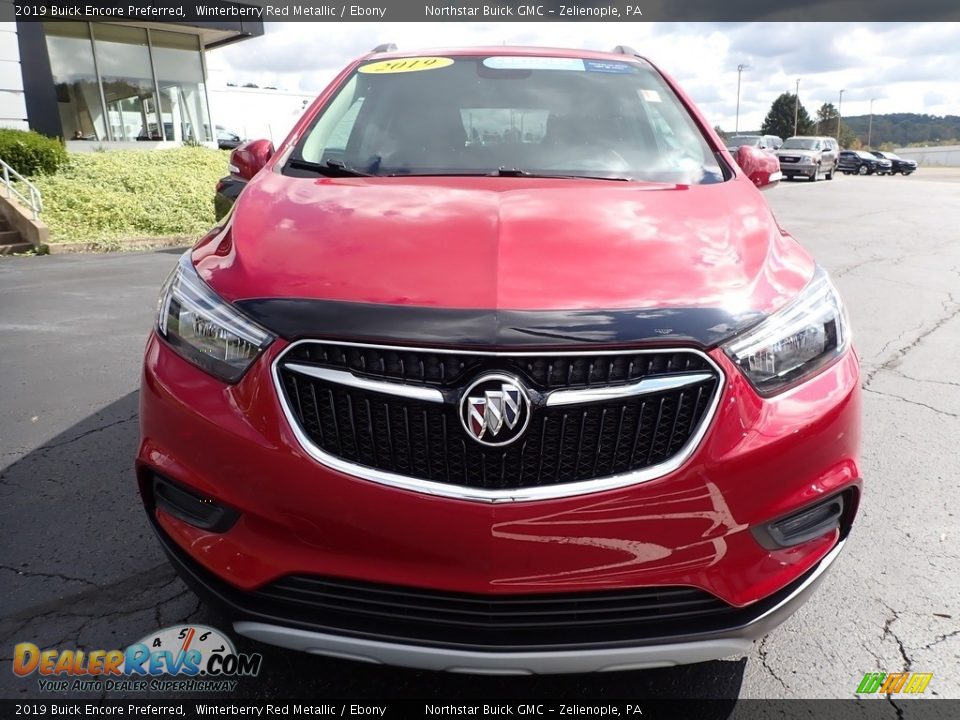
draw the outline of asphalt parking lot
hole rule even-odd
[[[935,673],[927,694],[960,699],[960,362],[960,171],[921,170],[913,177],[845,177],[829,181],[784,183],[766,195],[782,226],[798,237],[833,274],[848,304],[863,369],[865,494],[860,515],[845,552],[811,601],[757,646],[748,658],[659,670],[570,677],[506,678],[439,675],[301,655],[241,640],[240,649],[264,653],[261,677],[241,682],[236,696],[344,698],[574,698],[591,699],[673,697],[736,698],[851,698],[864,672],[909,670]],[[9,669],[15,642],[90,649],[123,647],[162,627],[189,620],[227,629],[227,623],[200,605],[169,569],[143,515],[133,480],[139,364],[159,285],[176,261],[177,252],[11,258],[0,260],[0,697],[39,697],[36,679],[20,680]]]

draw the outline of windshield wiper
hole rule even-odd
[[[509,168],[502,166],[487,175],[498,177],[548,178],[553,179],[585,179],[630,182],[632,178],[617,176],[602,176],[570,174],[553,174],[527,171],[516,167]]]
[[[290,158],[287,163],[289,167],[297,169],[310,171],[326,177],[370,177],[374,175],[350,167],[341,161],[337,160],[329,160],[324,163],[318,163],[297,158]]]

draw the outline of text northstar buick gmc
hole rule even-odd
[[[266,140],[247,143],[232,153],[233,173],[250,181],[225,220],[182,257],[161,291],[157,323],[145,350],[137,475],[149,518],[172,561],[196,592],[227,611],[242,635],[299,650],[408,666],[482,673],[566,672],[636,668],[700,661],[742,652],[801,605],[839,554],[859,504],[860,375],[843,304],[828,276],[776,222],[759,190],[780,180],[776,157],[746,145],[732,156],[685,94],[657,68],[625,47],[611,53],[500,47],[405,54],[388,49],[356,60],[333,81],[276,151]]]

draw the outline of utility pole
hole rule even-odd
[[[738,64],[737,69],[738,74],[737,89],[736,119],[735,124],[735,135],[738,134],[739,122],[740,99],[741,85],[741,77],[742,71],[749,68],[751,66],[744,64]]]
[[[836,139],[839,146],[840,138],[841,123],[842,113],[842,96],[846,89],[841,89],[839,95],[838,109],[837,124],[838,122]]]
[[[795,102],[795,111],[794,126],[793,135],[796,136],[798,128],[798,117],[799,95],[799,85],[800,81],[799,77],[796,81]]]
[[[868,130],[868,147],[872,147],[872,124],[873,108],[873,104],[876,98],[870,98],[870,114]]]

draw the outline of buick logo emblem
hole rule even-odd
[[[468,435],[481,444],[492,446],[505,446],[516,440],[524,432],[530,416],[529,400],[523,387],[517,379],[508,375],[490,374],[480,378],[467,389],[460,402],[460,416],[461,422]]]

